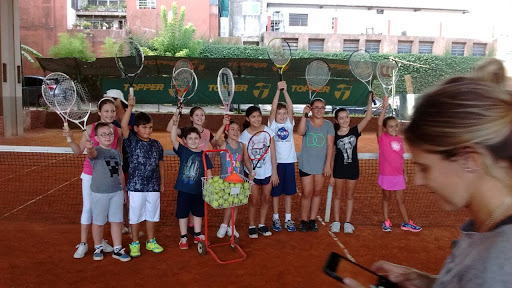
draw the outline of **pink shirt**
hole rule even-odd
[[[90,160],[86,156],[86,160],[84,162],[83,169],[82,173],[93,176],[92,175],[93,169]],[[111,149],[116,149],[119,135],[118,134],[118,130],[116,126],[110,125],[114,128],[114,139],[111,145]],[[96,123],[92,123],[91,128],[90,138],[93,143],[95,147],[99,146],[99,142],[95,139],[95,133],[94,129]]]
[[[399,136],[392,136],[384,131],[378,139],[379,151],[379,175],[386,176],[398,176],[403,175],[403,156],[405,152],[403,144],[403,139]]]

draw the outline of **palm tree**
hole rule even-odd
[[[21,45],[21,52],[22,56],[32,63],[36,63],[30,54],[34,55],[36,57],[42,57],[44,56],[32,48],[28,46],[24,45]]]

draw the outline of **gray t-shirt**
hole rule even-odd
[[[309,118],[306,121],[306,131],[302,140],[302,147],[299,156],[299,169],[306,173],[316,175],[322,174],[325,164],[327,152],[327,136],[329,135],[334,136],[335,131],[332,122],[325,120],[321,127],[314,127]]]
[[[119,176],[120,176],[120,168],[122,164],[121,155],[116,149],[107,149],[97,146],[95,148],[97,153],[97,157],[93,159],[90,159],[93,169],[91,188],[91,192],[105,194],[117,192],[123,190]]]
[[[473,223],[474,222],[470,221],[463,225],[460,238],[455,242],[452,251],[440,273],[436,282],[434,288],[456,287],[473,288],[488,287],[499,288],[512,287],[512,217],[509,217],[501,223],[508,222],[508,224],[500,226],[493,230],[485,233],[474,232]]]

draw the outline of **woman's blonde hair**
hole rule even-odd
[[[479,63],[474,69],[472,73],[472,76],[480,80],[491,83],[495,84],[501,87],[505,87],[507,76],[506,70],[504,65],[502,61],[498,59],[494,58],[487,58]]]

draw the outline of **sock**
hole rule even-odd
[[[229,227],[229,226],[223,223],[221,224],[221,228],[224,227]]]
[[[114,251],[115,253],[119,252],[122,248],[122,246],[114,246]]]
[[[197,237],[201,235],[201,232],[194,232],[194,237]]]
[[[258,228],[260,228],[265,225],[261,224],[258,224]]]
[[[279,219],[279,214],[273,214],[273,220]]]
[[[85,242],[82,242],[79,244],[84,246],[88,244]]]
[[[291,213],[286,213],[285,216],[285,221],[290,221],[291,219]]]
[[[182,235],[180,237],[181,239],[186,238],[187,238],[187,234]]]
[[[249,226],[249,229],[254,228],[256,228],[256,226]]]
[[[94,246],[95,250],[99,249],[103,249],[103,245],[102,244],[100,245],[96,245]]]

